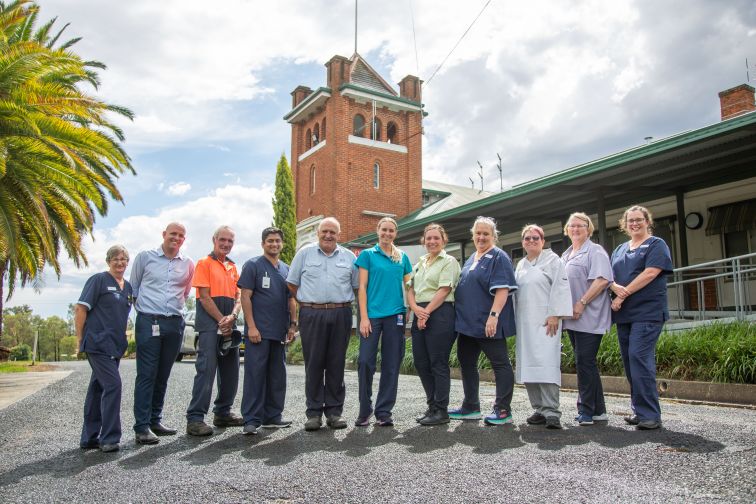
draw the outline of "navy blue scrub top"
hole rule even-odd
[[[133,303],[132,287],[130,283],[124,279],[124,286],[122,290],[113,276],[108,272],[102,272],[94,275],[87,280],[77,303],[83,305],[88,308],[80,351],[95,354],[103,354],[119,360],[127,350],[126,327],[130,310]]]
[[[512,263],[507,253],[497,247],[495,247],[481,257],[476,267],[471,270],[474,260],[474,254],[469,257],[462,269],[459,283],[455,292],[455,310],[456,314],[455,331],[468,336],[480,338],[485,338],[485,325],[490,313],[497,288],[508,288],[510,297],[517,287]],[[493,338],[498,339],[514,335],[516,331],[514,311],[512,300],[508,299],[498,319],[497,330]]]
[[[237,285],[241,289],[249,289],[253,291],[252,300],[254,321],[263,339],[278,341],[285,341],[290,322],[290,316],[288,306],[290,294],[286,281],[290,266],[280,260],[277,268],[263,255],[247,260],[243,267]],[[269,282],[268,289],[263,286],[264,282]],[[248,328],[245,322],[245,335],[248,334]],[[268,280],[264,280],[267,276]]]
[[[656,278],[643,288],[626,298],[623,302],[620,310],[612,314],[613,322],[618,323],[647,322],[663,322],[669,319],[667,297],[667,284],[666,275],[672,272],[673,267],[670,252],[666,243],[660,238],[652,236],[634,250],[630,250],[629,241],[618,246],[613,253],[611,259],[614,280],[618,285],[626,286],[648,267],[654,267],[662,270]]]

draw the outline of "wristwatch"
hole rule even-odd
[[[491,311],[490,313],[490,317],[497,318],[498,318],[499,314],[499,313],[495,311]]]
[[[582,298],[579,300],[580,302],[583,306],[587,306],[588,302],[583,298]]]
[[[290,322],[290,326],[298,326],[298,321],[294,320]]]

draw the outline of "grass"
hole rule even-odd
[[[0,373],[20,373],[29,371],[31,363],[30,361],[15,361],[11,362],[4,362],[0,363]]]
[[[711,382],[756,384],[756,324],[745,322],[717,323],[684,331],[672,333],[662,332],[657,345],[657,375],[662,378]],[[603,338],[597,358],[601,374],[608,376],[625,376],[615,329],[613,327],[610,333]],[[563,373],[575,373],[574,354],[566,333],[562,339],[562,352],[561,367]],[[347,365],[356,366],[359,350],[359,338],[353,336],[350,340],[346,357]],[[303,360],[300,339],[289,347],[287,359],[290,363],[302,364]],[[410,340],[407,340],[404,360],[400,369],[404,373],[414,373]],[[508,338],[507,342],[511,361],[515,366],[515,338]],[[478,368],[490,370],[490,364],[485,356],[481,354]],[[450,358],[450,367],[459,367],[454,345]]]

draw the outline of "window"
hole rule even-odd
[[[387,139],[388,143],[394,144],[397,143],[397,127],[395,123],[393,122],[389,122],[387,126]]]
[[[364,136],[365,122],[365,118],[360,114],[356,114],[353,120],[353,135],[360,137]]]
[[[379,162],[376,161],[374,164],[373,171],[373,185],[374,189],[379,189],[380,183],[380,166]]]
[[[305,150],[309,150],[312,146],[312,133],[310,129],[308,128],[305,134]]]
[[[376,117],[373,121],[370,134],[372,140],[381,141],[381,134],[382,124],[380,120]]]
[[[314,127],[313,132],[312,140],[313,146],[318,144],[320,141],[320,127],[318,123],[315,123]]]
[[[735,232],[723,233],[723,242],[725,254],[726,257],[734,257],[751,253],[756,251],[756,232],[750,231],[733,231]]]
[[[326,118],[324,117],[322,121],[321,133],[321,137],[324,141],[326,138]]]
[[[546,241],[548,242],[548,247],[557,255],[561,256],[565,249],[563,237],[562,235],[554,235],[556,236],[546,237]]]
[[[310,169],[310,194],[313,195],[315,194],[316,186],[316,169],[314,165],[312,165]]]

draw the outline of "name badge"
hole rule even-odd
[[[494,257],[490,254],[485,254],[484,258],[485,257],[488,258],[492,258]]]
[[[117,288],[113,286],[108,286],[107,289],[109,291],[117,291]]]
[[[154,337],[156,337],[160,336],[160,328],[159,324],[155,323],[151,326],[152,330],[152,334],[150,334]]]
[[[270,277],[267,275],[267,271],[266,273],[262,280],[262,288],[267,289],[271,288],[270,287]]]
[[[398,314],[397,317],[397,326],[403,326],[404,324],[404,314]]]

